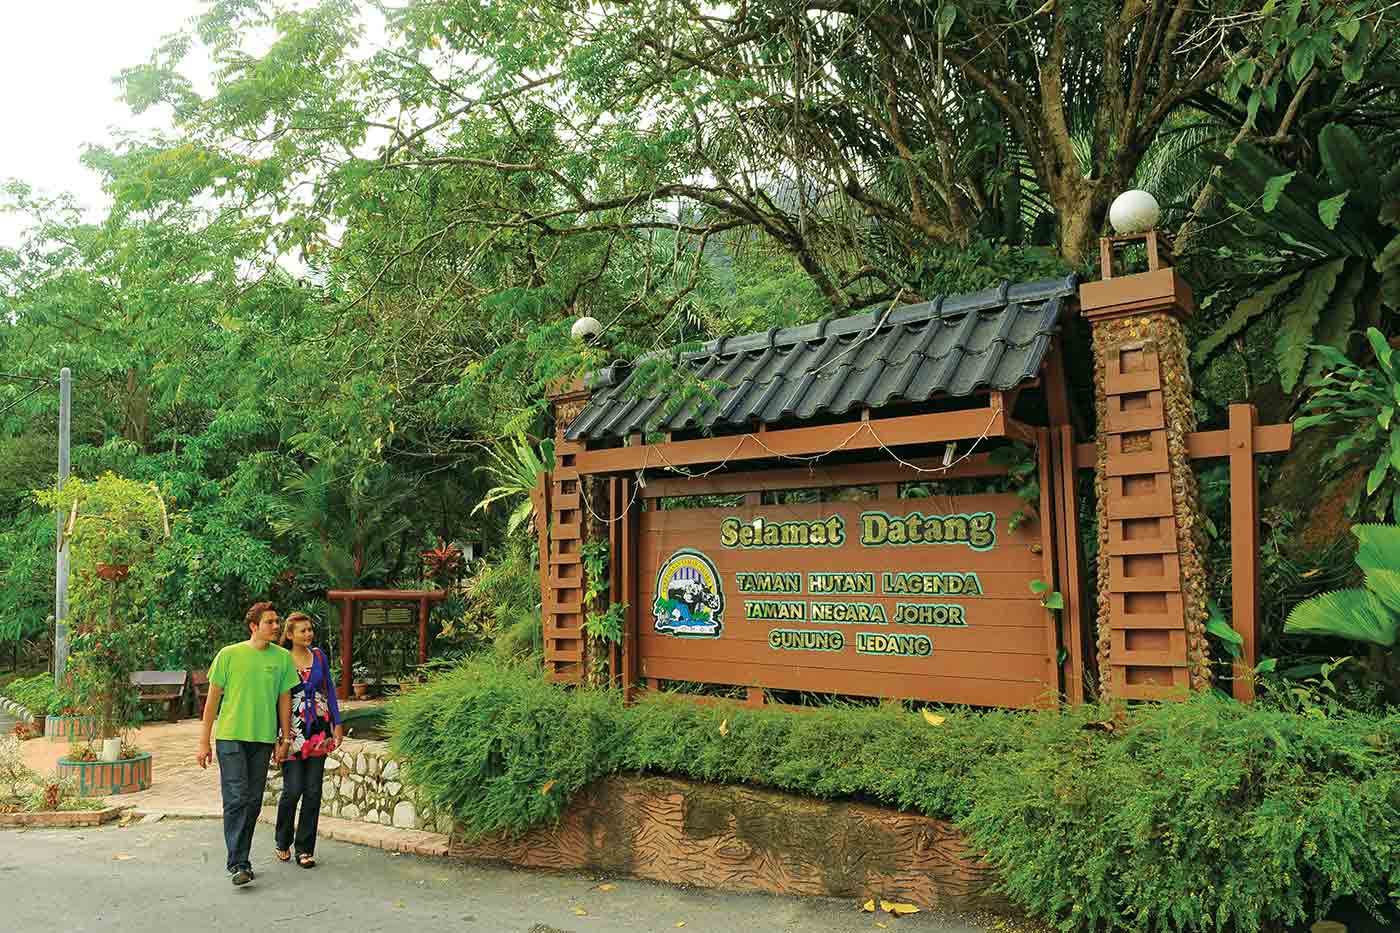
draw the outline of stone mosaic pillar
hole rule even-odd
[[[544,657],[547,678],[553,682],[583,684],[588,670],[587,647],[583,624],[587,608],[583,604],[585,588],[581,550],[590,533],[583,496],[589,491],[581,488],[586,479],[579,476],[574,460],[586,444],[565,440],[565,430],[587,403],[590,393],[580,382],[559,387],[549,395],[556,423],[555,460],[549,472],[546,494],[548,512],[538,520],[548,522],[548,540],[541,572]]]
[[[1196,428],[1183,320],[1194,308],[1191,291],[1175,270],[1154,261],[1149,272],[1112,277],[1080,287],[1081,311],[1092,327],[1095,367],[1095,400],[1098,424],[1096,477],[1099,529],[1097,640],[1101,697],[1126,700],[1184,698],[1189,690],[1207,689],[1212,678],[1204,625],[1207,617],[1202,524],[1197,485],[1187,451],[1187,436]]]

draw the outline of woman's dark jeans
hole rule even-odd
[[[314,855],[322,794],[322,788],[326,759],[320,756],[306,759],[290,758],[282,764],[283,786],[278,807],[276,827],[276,845],[279,850],[286,851],[292,848],[294,839],[297,855]],[[298,800],[301,804],[300,820],[294,824]]]
[[[249,857],[253,834],[262,805],[268,767],[273,748],[273,744],[230,740],[215,740],[219,769],[220,787],[223,804],[223,826],[227,851],[227,871],[232,872],[251,868]]]

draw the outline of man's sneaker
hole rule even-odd
[[[254,880],[254,875],[251,869],[242,869],[232,874],[232,885],[239,886],[245,885]]]

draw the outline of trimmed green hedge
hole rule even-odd
[[[1056,921],[1063,930],[1251,930],[1318,917],[1336,898],[1350,896],[1378,912],[1400,908],[1400,716],[1300,715],[1202,695],[1187,703],[1136,708],[1110,730],[1095,725],[1108,717],[1101,708],[1034,712],[946,712],[941,726],[895,707],[837,707],[810,712],[700,705],[678,697],[656,697],[625,709],[615,693],[550,687],[532,670],[469,663],[399,697],[389,712],[394,754],[404,759],[408,778],[440,808],[451,809],[467,834],[514,833],[559,817],[574,792],[607,773],[639,771],[769,787],[824,798],[852,796],[956,822],[999,871],[1008,894],[1032,914]]]

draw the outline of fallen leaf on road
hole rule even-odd
[[[616,884],[610,883],[604,883],[598,887],[598,890],[604,892],[608,892],[612,891],[616,889]]]
[[[686,924],[686,922],[682,920],[676,922],[675,927],[678,928],[684,927]]]
[[[395,909],[402,909],[406,908],[406,903],[401,900],[396,900],[393,905]]]
[[[133,858],[133,856],[129,854],[125,853],[118,853],[113,856],[113,860],[129,860]]]
[[[875,903],[873,899],[869,899],[861,905],[861,910],[864,912],[874,912],[875,908]]]
[[[589,915],[587,910],[581,907],[574,907],[574,913],[578,916],[587,916]]]
[[[883,922],[878,921],[874,924],[877,928],[884,929],[888,928],[887,924]]]
[[[881,900],[880,905],[881,909],[886,912],[898,916],[903,916],[919,912],[920,908],[912,904],[899,902],[892,902]]]

